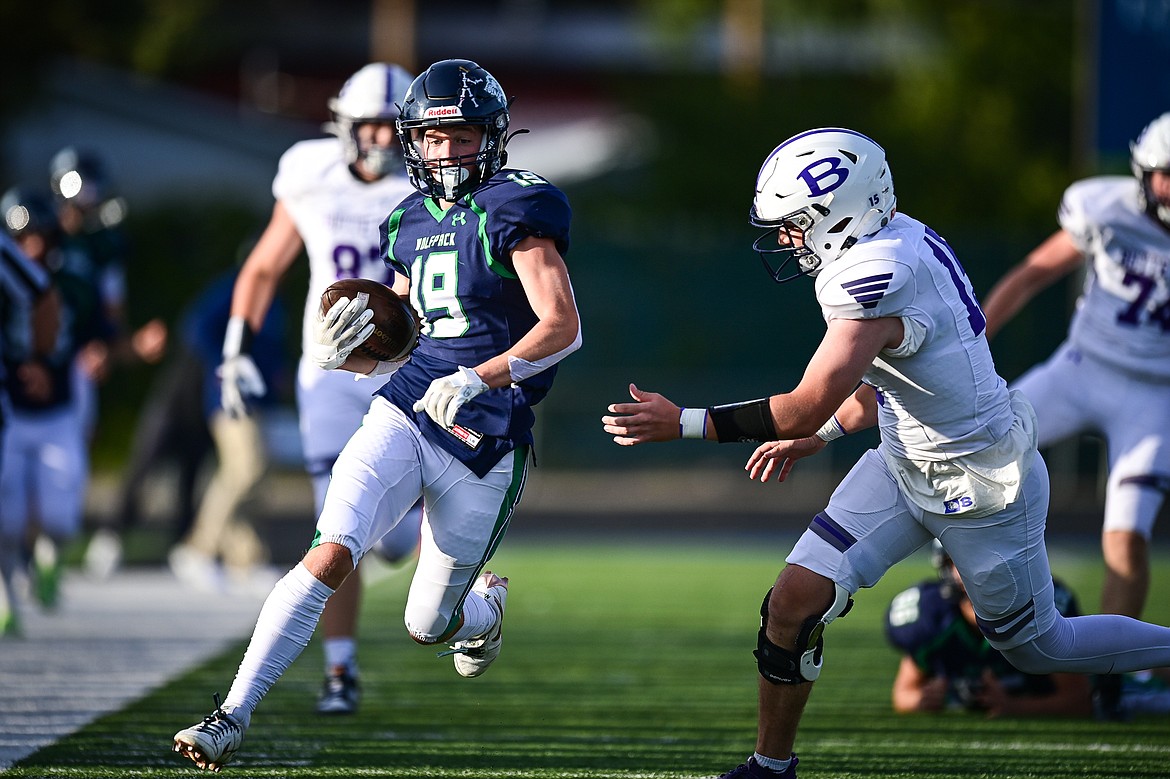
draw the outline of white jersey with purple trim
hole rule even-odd
[[[907,333],[901,346],[881,352],[863,379],[878,391],[879,423],[883,446],[898,457],[924,461],[940,461],[981,451],[1000,441],[1015,422],[1005,381],[997,374],[984,332],[986,323],[967,276],[947,243],[926,225],[902,214],[896,214],[887,227],[861,240],[817,275],[815,289],[825,320],[901,317]]]
[[[1059,212],[1060,226],[1070,234],[1088,262],[1084,287],[1070,326],[1069,341],[1077,349],[1125,371],[1164,381],[1170,380],[1170,232],[1144,213],[1139,204],[1139,183],[1134,177],[1104,176],[1080,181],[1067,188]]]
[[[374,182],[362,182],[350,172],[340,143],[335,137],[298,142],[283,154],[273,185],[273,193],[289,212],[306,247],[310,268],[302,335],[303,351],[312,341],[312,322],[318,311],[322,292],[337,279],[356,277],[371,278],[391,285],[394,275],[379,256],[379,225],[402,199],[415,191],[404,174],[387,176]],[[342,371],[324,371],[302,355],[297,373],[297,397],[302,444],[306,468],[312,477],[322,477],[315,486],[319,511],[329,470],[337,456],[361,421],[381,381],[356,381],[353,374]]]
[[[394,274],[383,262],[379,253],[379,226],[398,203],[415,191],[406,178],[404,166],[401,175],[390,175],[373,182],[363,182],[350,173],[340,141],[331,137],[300,142],[292,146],[282,155],[272,189],[274,195],[289,212],[305,245],[310,265],[310,275],[303,328],[303,349],[312,343],[312,321],[318,310],[321,295],[330,284],[339,279],[361,277],[392,284]]]

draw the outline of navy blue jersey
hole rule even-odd
[[[547,394],[555,375],[555,366],[517,384],[484,392],[459,410],[452,430],[444,429],[424,414],[411,410],[433,380],[454,373],[460,366],[471,367],[508,350],[538,322],[513,266],[510,254],[526,236],[550,238],[562,256],[568,252],[571,211],[563,192],[531,172],[505,169],[445,212],[435,201],[416,193],[404,200],[381,226],[381,253],[388,266],[411,279],[411,302],[424,320],[418,344],[410,359],[378,392],[412,418],[427,438],[456,457],[481,477],[507,452],[519,445],[532,444],[533,406]]]
[[[52,268],[51,279],[58,292],[59,307],[57,336],[51,351],[38,359],[50,378],[50,388],[47,397],[33,397],[27,394],[25,385],[16,374],[21,360],[15,360],[7,366],[7,390],[12,406],[26,412],[42,412],[56,411],[68,405],[73,400],[73,385],[72,376],[74,359],[81,348],[92,336],[98,327],[100,314],[89,280],[77,276],[63,260],[61,251],[54,249],[49,254],[45,264]]]
[[[26,256],[6,232],[0,230],[0,424],[2,424],[7,397],[5,391],[6,380],[5,363],[18,363],[31,358],[34,346],[33,310],[38,299],[49,290],[51,283],[50,277],[46,270]]]
[[[902,592],[893,599],[886,615],[885,626],[887,638],[893,646],[913,659],[918,668],[931,677],[941,676],[948,679],[948,703],[957,706],[971,706],[973,693],[980,687],[984,670],[991,670],[1010,695],[1040,695],[1052,693],[1055,689],[1050,676],[1022,673],[1009,663],[998,650],[992,648],[980,631],[963,618],[957,596],[948,596],[947,589],[939,581],[925,581]],[[1066,617],[1079,616],[1079,610],[1075,597],[1070,590],[1058,581],[1054,581],[1054,596],[1058,611]]]

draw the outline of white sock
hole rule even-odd
[[[252,713],[266,693],[304,649],[314,632],[327,600],[335,592],[318,580],[300,562],[276,584],[262,607],[253,635],[222,708],[248,723]]]
[[[471,592],[465,599],[463,605],[463,624],[450,640],[452,643],[482,637],[496,624],[499,612],[496,607],[479,593]]]
[[[344,667],[350,675],[355,675],[357,670],[356,653],[356,639],[352,637],[336,637],[325,639],[323,643],[325,671],[328,676],[335,667]]]
[[[757,752],[752,755],[758,764],[762,766],[778,773],[782,773],[788,769],[791,763],[791,757],[783,760],[763,756]]]

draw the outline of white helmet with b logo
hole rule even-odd
[[[879,230],[889,222],[896,203],[891,176],[882,147],[864,135],[844,128],[823,128],[806,131],[783,142],[767,157],[759,173],[750,218],[752,224],[768,231],[753,243],[774,281],[784,282],[806,275],[814,275],[862,238]],[[783,278],[782,270],[794,258],[800,268]]]

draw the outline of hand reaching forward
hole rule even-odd
[[[785,481],[796,460],[816,454],[825,447],[826,442],[816,436],[806,438],[765,442],[758,447],[749,458],[745,467],[750,478],[766,483],[774,474],[779,482]]]
[[[221,407],[234,420],[249,415],[248,399],[263,397],[267,391],[266,384],[252,357],[247,354],[239,354],[225,359],[218,369],[218,374],[221,381]]]
[[[613,416],[602,416],[603,429],[614,436],[614,441],[619,445],[630,446],[642,443],[673,440],[681,437],[680,422],[681,409],[661,394],[641,391],[632,382],[628,389],[635,402],[611,404],[607,407]]]

